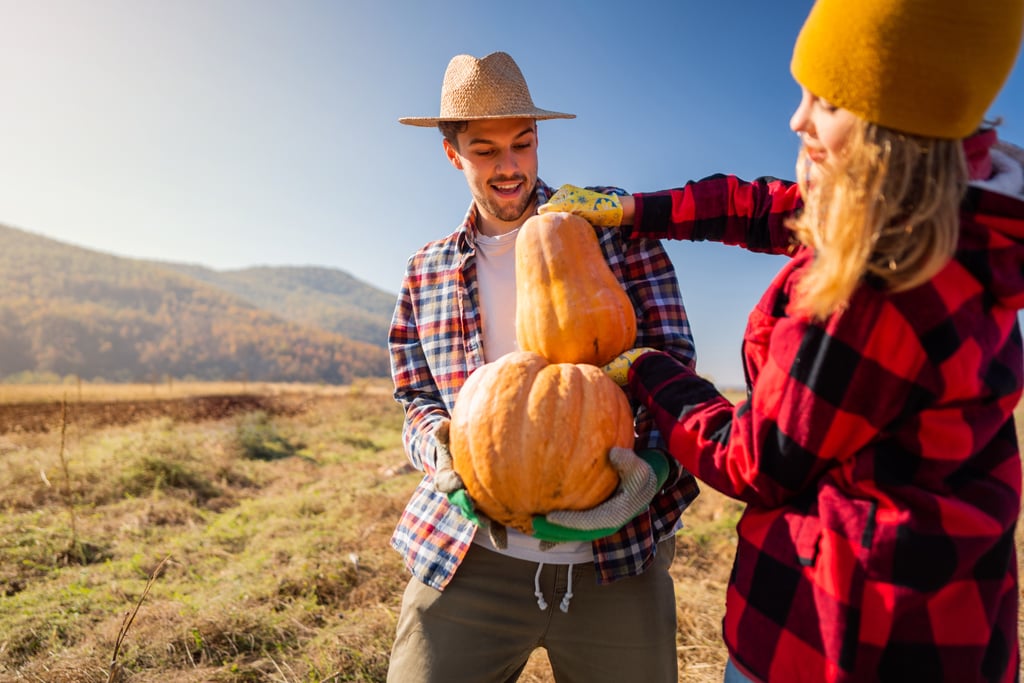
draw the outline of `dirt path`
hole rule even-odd
[[[268,396],[242,394],[238,395],[218,395],[165,399],[67,402],[66,422],[90,428],[131,424],[138,421],[169,416],[172,420],[191,422],[222,419],[239,413],[261,411],[271,414],[294,414],[302,408],[299,402]],[[62,417],[62,402],[0,403],[0,434],[14,432],[48,432],[60,429]]]

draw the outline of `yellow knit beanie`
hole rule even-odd
[[[967,137],[978,128],[1013,67],[1024,30],[1024,0],[817,0],[797,38],[791,63],[792,76],[808,91],[869,121],[891,129],[927,137],[955,139]]]

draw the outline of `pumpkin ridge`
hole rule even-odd
[[[489,426],[489,420],[482,420],[480,414],[486,408],[486,400],[477,401],[478,388],[486,384],[494,370],[494,366],[484,365],[473,372],[464,384],[457,398],[450,429],[450,448],[453,458],[453,466],[463,480],[464,485],[478,508],[496,510],[504,507],[484,483],[477,466],[475,454],[488,449],[489,435],[485,433]],[[480,458],[481,462],[487,463],[491,458]]]
[[[554,430],[553,436],[558,437],[549,441],[545,450],[545,471],[548,481],[554,482],[554,487],[541,512],[546,513],[556,509],[563,509],[562,496],[563,483],[570,474],[566,454],[576,451],[580,426],[580,416],[579,405],[585,389],[577,379],[574,366],[566,364],[558,364],[548,366],[555,388],[552,410]]]
[[[616,486],[619,478],[606,457],[613,444],[632,448],[632,413],[624,394],[599,368],[587,365],[550,363],[534,351],[513,352],[479,368],[467,380],[453,407],[451,444],[455,468],[481,513],[498,522],[532,534],[532,516],[558,509],[578,509],[590,507],[605,499]],[[626,440],[618,425],[630,425]]]

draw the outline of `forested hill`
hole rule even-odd
[[[290,321],[339,333],[351,338],[380,346],[386,346],[388,328],[397,296],[369,285],[342,271],[320,267],[272,267],[264,266],[228,271],[219,271],[200,266],[167,263],[159,264],[233,294],[250,303]]]
[[[185,379],[345,383],[360,377],[386,377],[389,373],[385,338],[395,297],[339,272],[321,268],[256,268],[224,273],[193,266],[134,260],[73,246],[10,227],[0,226],[0,380],[21,376],[47,374],[113,381],[153,381],[167,376]]]

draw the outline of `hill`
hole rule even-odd
[[[342,309],[345,295],[333,291],[318,309],[311,287],[301,293],[303,316],[289,319],[257,304],[274,295],[287,300],[287,283],[303,281],[302,269],[289,269],[280,277],[269,267],[247,275],[275,283],[275,289],[248,286],[249,296],[243,297],[212,274],[185,267],[124,258],[69,245],[11,227],[0,227],[0,380],[27,374],[75,375],[87,380],[150,381],[166,376],[207,380],[242,379],[260,381],[346,383],[355,378],[388,376],[389,370],[384,335],[374,344],[338,332],[345,325],[332,319],[330,312]],[[360,336],[369,337],[386,328],[390,313],[380,313],[384,292],[373,298],[353,285],[354,296],[379,308],[352,303]],[[324,269],[316,269],[307,279],[325,279]]]
[[[186,264],[162,263],[161,265],[230,293],[258,307],[293,322],[335,332],[353,339],[385,347],[390,319],[395,305],[396,296],[373,287],[342,271],[320,267],[253,267],[239,270],[217,271],[206,267]]]

